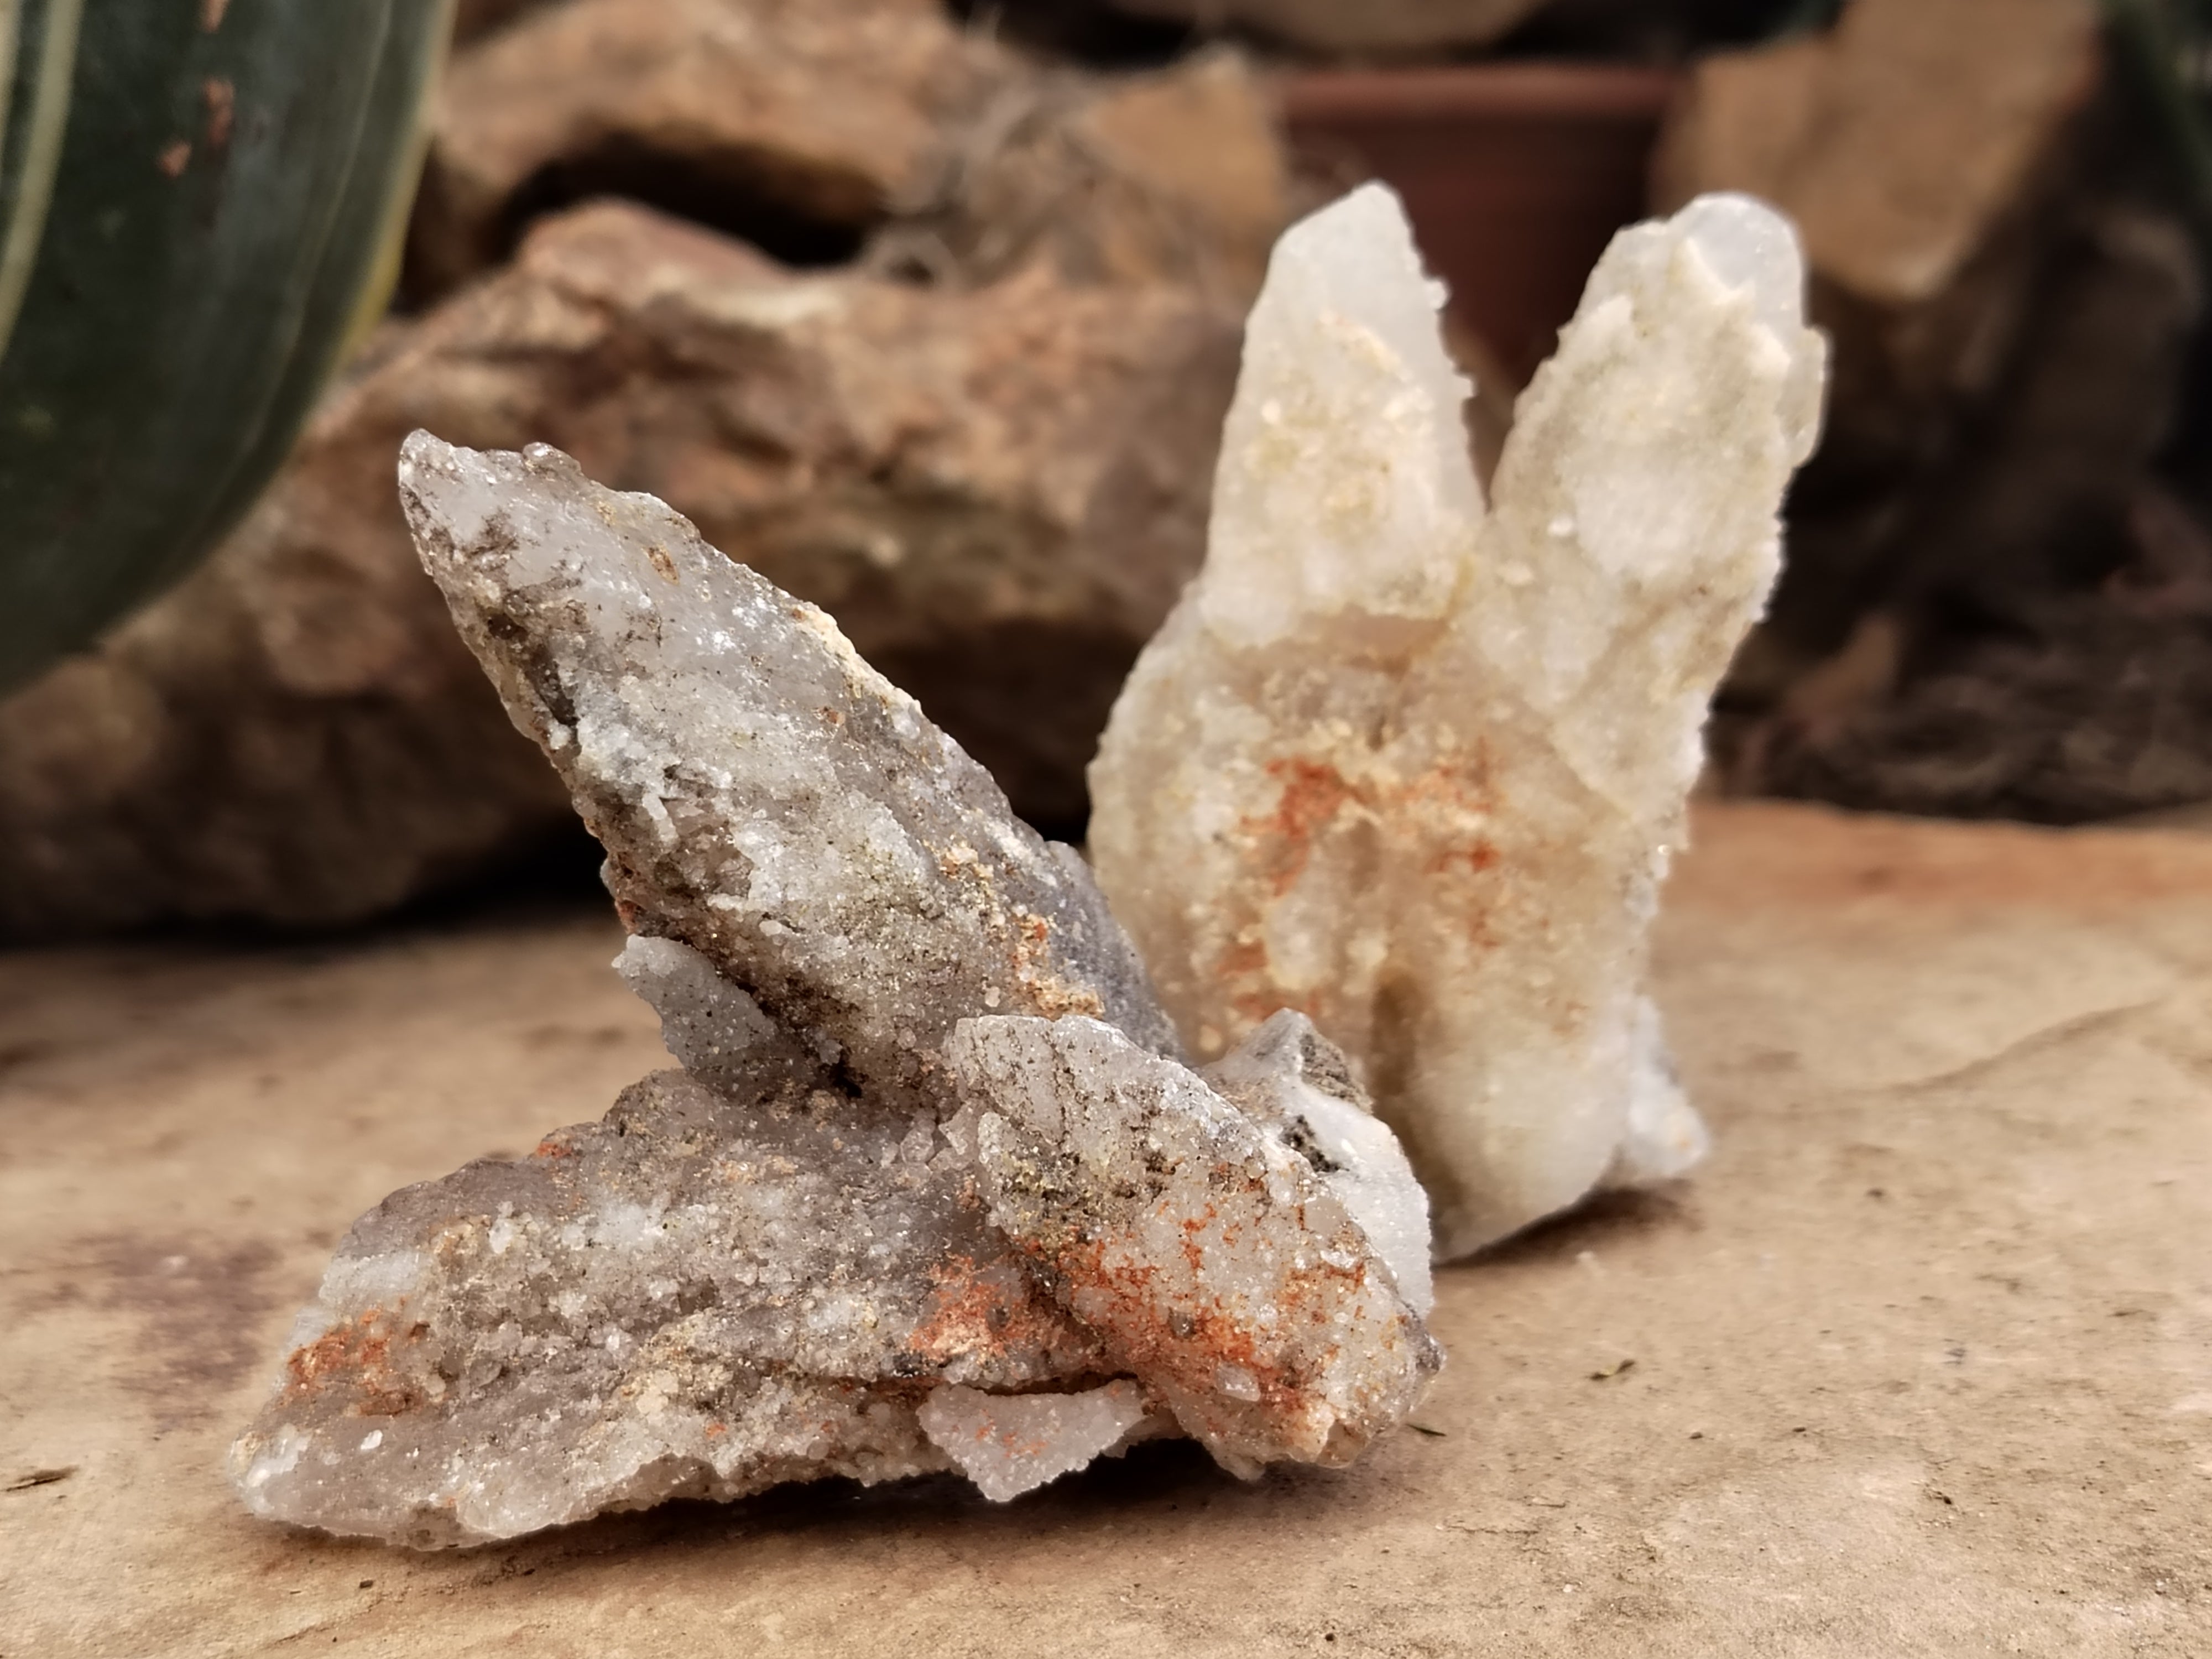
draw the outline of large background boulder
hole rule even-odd
[[[2090,0],[1853,0],[1833,31],[1705,61],[1664,138],[1656,171],[1662,204],[1710,189],[1743,189],[1778,203],[1796,219],[1811,260],[1814,312],[1836,347],[1827,431],[1792,496],[1788,562],[1771,612],[1731,673],[1720,743],[1725,781],[1740,793],[1790,793],[1892,810],[2074,822],[2212,796],[2212,619],[2198,572],[2212,562],[2196,519],[2166,483],[2203,303],[2197,250],[2126,92],[2109,77]]]
[[[1018,810],[1052,830],[1080,833],[1084,770],[1123,673],[1200,558],[1212,460],[1234,369],[1238,324],[1292,196],[1271,100],[1243,58],[1224,49],[1109,74],[1025,53],[930,0],[473,0],[463,8],[410,236],[404,308],[330,397],[269,497],[198,576],[0,708],[0,937],[219,918],[314,925],[376,915],[442,884],[478,883],[545,856],[580,872],[587,852],[548,769],[509,728],[416,564],[399,520],[392,472],[398,441],[416,425],[475,447],[559,444],[602,480],[667,497],[723,550],[834,611],[858,644],[1000,777]]]
[[[1036,73],[983,36],[959,29],[935,0],[569,0],[529,9],[457,51],[442,88],[409,252],[409,289],[419,297],[434,295],[505,258],[531,217],[597,194],[644,199],[743,236],[787,260],[830,264],[852,257],[866,234],[934,187],[955,138],[996,94]]]
[[[1081,774],[1125,672],[1200,559],[1212,456],[1235,368],[1237,317],[1177,287],[1071,286],[1042,266],[983,290],[938,290],[849,275],[794,275],[735,241],[629,204],[601,204],[544,222],[510,265],[416,322],[396,325],[319,416],[279,484],[232,544],[182,589],[0,710],[0,930],[16,936],[190,916],[330,921],[366,915],[561,832],[570,816],[549,769],[509,727],[413,558],[392,483],[398,443],[417,425],[475,447],[554,442],[610,484],[658,493],[690,515],[715,545],[835,613],[857,645],[995,772],[1025,815],[1065,831],[1085,812]]]

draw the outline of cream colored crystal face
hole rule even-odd
[[[1802,264],[1787,222],[1748,198],[1713,196],[1615,237],[1554,355],[1522,397],[1486,514],[1459,424],[1465,386],[1443,354],[1435,319],[1442,289],[1425,277],[1396,198],[1371,185],[1293,228],[1280,241],[1248,329],[1245,362],[1224,441],[1206,566],[1131,675],[1093,765],[1091,845],[1101,883],[1192,1049],[1211,1060],[1280,1007],[1298,1008],[1354,1057],[1431,1194],[1439,1257],[1461,1255],[1574,1202],[1597,1185],[1677,1176],[1704,1152],[1704,1130],[1669,1073],[1656,1013],[1643,994],[1647,927],[1701,757],[1700,732],[1713,690],[1778,572],[1781,495],[1815,441],[1826,347],[1802,322]]]

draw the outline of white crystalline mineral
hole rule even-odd
[[[1431,1227],[1427,1199],[1395,1137],[1372,1113],[1371,1103],[1337,1050],[1304,1015],[1285,1008],[1260,1025],[1239,1048],[1201,1073],[1212,1088],[1303,1155],[1363,1231],[1414,1312],[1425,1316],[1434,1304],[1430,1255]]]
[[[1676,1176],[1703,1155],[1705,1131],[1672,1078],[1656,1012],[1643,990],[1647,928],[1697,770],[1709,697],[1777,574],[1781,494],[1814,441],[1826,353],[1801,320],[1802,264],[1788,224],[1747,198],[1712,197],[1615,238],[1553,356],[1521,399],[1487,511],[1466,453],[1459,408],[1467,390],[1440,349],[1436,305],[1395,198],[1370,185],[1296,227],[1279,243],[1254,315],[1220,462],[1207,563],[1130,678],[1093,765],[1091,844],[1101,882],[1192,1049],[1209,1060],[1287,1006],[1350,1053],[1430,1191],[1438,1257],[1458,1256],[1571,1204],[1596,1186]]]
[[[665,1043],[684,1067],[634,1085],[602,1122],[555,1132],[526,1160],[482,1162],[387,1198],[343,1239],[261,1414],[233,1447],[232,1476],[256,1513],[296,1523],[423,1546],[489,1540],[677,1496],[732,1498],[784,1480],[959,1471],[1004,1499],[1155,1434],[1191,1433],[1244,1474],[1278,1457],[1338,1463],[1404,1418],[1441,1362],[1401,1243],[1426,1214],[1389,1133],[1364,1113],[1342,1056],[1303,1024],[1268,1027],[1216,1091],[1179,1063],[1173,1030],[1083,863],[1017,823],[992,781],[855,655],[827,618],[716,554],[659,501],[598,489],[556,452],[479,455],[416,434],[404,454],[401,490],[422,556],[520,726],[538,736],[608,850],[607,879],[633,932],[616,967],[661,1017]],[[1036,1052],[1060,1063],[1007,1097],[999,1074]],[[1102,1263],[1148,1294],[1102,1301]]]
[[[932,1382],[995,1391],[1085,1383],[1107,1370],[1099,1346],[1038,1289],[1022,1257],[964,1200],[966,1182],[928,1114],[868,1108],[826,1085],[808,1090],[772,1076],[724,1090],[669,1072],[634,1085],[604,1122],[556,1132],[524,1161],[483,1162],[393,1195],[354,1225],[298,1326],[274,1396],[232,1453],[232,1474],[250,1507],[269,1517],[425,1547],[496,1539],[678,1496],[732,1498],[787,1480],[840,1474],[869,1482],[952,1467],[915,1418]]]
[[[1124,1448],[1139,1431],[1158,1422],[1148,1415],[1143,1389],[1127,1380],[1120,1380],[1077,1393],[1002,1395],[951,1383],[930,1391],[916,1413],[924,1433],[990,1499],[1003,1502]]]

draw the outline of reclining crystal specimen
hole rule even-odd
[[[1297,226],[1279,241],[1254,315],[1219,464],[1206,563],[1126,685],[1092,769],[1091,848],[1100,880],[1194,1052],[1210,1059],[1284,1006],[1299,1009],[1355,1059],[1432,1198],[1438,1258],[1457,1257],[1571,1204],[1600,1184],[1677,1175],[1703,1154],[1705,1131],[1670,1076],[1656,1012],[1643,991],[1646,929],[1701,759],[1700,732],[1712,690],[1777,574],[1782,491],[1814,441],[1826,356],[1821,338],[1802,325],[1802,263],[1789,225],[1748,198],[1711,197],[1615,238],[1553,356],[1520,400],[1486,514],[1460,423],[1466,386],[1442,351],[1428,283],[1395,198],[1370,185]]]
[[[416,434],[402,452],[401,491],[421,554],[515,719],[547,750],[608,853],[606,878],[631,933],[617,968],[661,1016],[665,1042],[684,1066],[634,1085],[602,1122],[555,1132],[526,1160],[482,1162],[389,1197],[343,1241],[262,1413],[233,1448],[233,1478],[263,1516],[424,1547],[491,1540],[680,1495],[731,1498],[782,1481],[839,1474],[870,1481],[955,1468],[1005,1499],[1150,1435],[1190,1433],[1239,1474],[1282,1457],[1340,1464],[1409,1413],[1442,1358],[1425,1330],[1426,1200],[1338,1054],[1296,1014],[1268,1025],[1207,1078],[1188,1071],[1141,967],[1080,860],[1019,824],[989,778],[854,653],[827,617],[720,556],[659,501],[598,489],[558,452],[479,455]]]
[[[1177,1052],[1136,957],[1073,851],[1046,843],[1013,818],[992,778],[854,653],[830,618],[703,544],[689,522],[655,498],[596,489],[557,451],[468,459],[420,435],[403,449],[400,491],[420,552],[517,723],[546,750],[608,854],[605,876],[630,931],[686,942],[744,988],[779,1024],[889,1098],[923,1100],[938,1049],[955,1019],[969,1012],[1086,1013],[1115,1022],[1147,1048]]]

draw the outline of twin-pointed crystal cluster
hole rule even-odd
[[[1206,565],[1131,675],[1093,766],[1091,846],[1103,886],[1194,1051],[1210,1059],[1285,1006],[1299,1010],[1352,1057],[1431,1196],[1439,1258],[1457,1257],[1568,1206],[1599,1185],[1678,1176],[1704,1152],[1705,1132],[1674,1082],[1644,980],[1646,931],[1698,769],[1710,696],[1778,573],[1781,495],[1816,436],[1824,343],[1801,322],[1802,268],[1788,223],[1747,198],[1712,197],[1614,239],[1556,354],[1520,400],[1486,513],[1460,423],[1465,385],[1440,349],[1436,304],[1395,198],[1370,185],[1285,234],[1248,328],[1243,369],[1224,435]]]
[[[248,1504],[270,1517],[427,1546],[494,1539],[679,1495],[733,1497],[781,1481],[842,1474],[867,1481],[955,1468],[1003,1499],[1152,1434],[1189,1434],[1240,1474],[1283,1458],[1340,1464],[1406,1416],[1442,1360],[1427,1332],[1426,1203],[1394,1139],[1367,1112],[1344,1060],[1296,1014],[1267,1024],[1211,1076],[1193,1072],[1082,860],[1021,825],[989,777],[854,653],[827,617],[719,555],[661,502],[598,489],[556,451],[480,455],[417,434],[403,451],[400,489],[423,558],[518,722],[544,745],[607,852],[605,876],[631,933],[617,968],[658,1012],[680,1069],[635,1085],[604,1121],[554,1133],[526,1160],[481,1163],[395,1194],[354,1226],[296,1330],[276,1392],[232,1455]]]
[[[1702,1146],[1640,983],[1644,930],[1693,771],[1705,698],[1774,572],[1776,501],[1812,436],[1821,356],[1797,321],[1798,264],[1787,227],[1747,201],[1714,199],[1619,238],[1522,410],[1486,518],[1425,283],[1394,199],[1364,190],[1286,236],[1255,316],[1222,464],[1210,562],[1128,686],[1094,774],[1100,873],[1015,821],[993,781],[854,653],[829,618],[718,554],[660,501],[599,489],[557,451],[477,454],[417,433],[402,452],[400,491],[423,560],[517,722],[544,746],[607,853],[605,878],[631,935],[616,966],[657,1012],[679,1068],[634,1085],[604,1120],[391,1196],[343,1240],[232,1472],[249,1505],[272,1518],[425,1546],[495,1539],[679,1495],[731,1498],[783,1480],[957,1470],[1004,1499],[1152,1435],[1187,1434],[1240,1474],[1282,1459],[1339,1465],[1407,1417],[1442,1359],[1427,1331],[1431,1191],[1445,1255],[1504,1234],[1607,1181],[1677,1171]],[[1371,1087],[1415,1157],[1368,1108]]]

